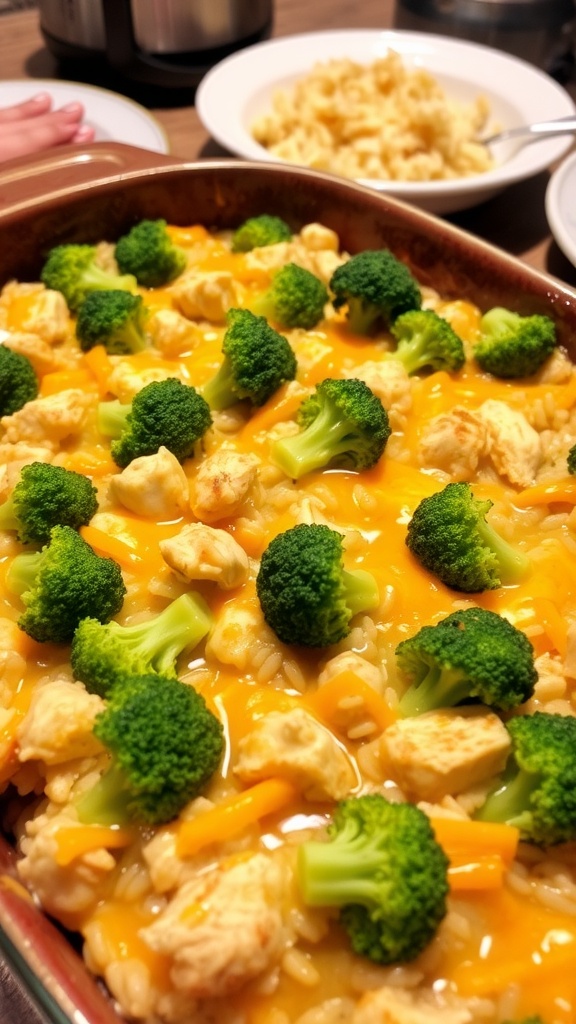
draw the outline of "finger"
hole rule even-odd
[[[52,104],[52,99],[47,92],[43,92],[26,100],[14,105],[0,109],[0,124],[8,123],[14,121],[24,120],[42,115],[50,111]]]
[[[52,147],[74,141],[86,142],[90,139],[81,129],[89,126],[78,126],[78,121],[60,117],[55,113],[44,118],[30,121],[16,122],[12,125],[0,125],[0,160],[7,160],[21,157],[48,149]],[[89,133],[93,134],[92,129],[88,128]]]

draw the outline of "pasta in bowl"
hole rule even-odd
[[[18,873],[48,913],[81,936],[88,969],[103,979],[123,1016],[144,1020],[325,1020],[405,1020],[408,1013],[449,1020],[500,1022],[538,1013],[546,1020],[570,1019],[573,988],[564,968],[573,938],[573,849],[565,831],[545,838],[524,819],[517,825],[480,814],[511,756],[522,757],[517,722],[572,722],[571,547],[574,370],[563,346],[569,330],[570,298],[560,290],[555,305],[528,274],[524,290],[498,259],[500,299],[539,330],[536,360],[510,379],[481,353],[491,276],[485,261],[482,305],[464,279],[428,281],[434,247],[423,257],[421,229],[435,230],[432,219],[381,207],[382,244],[355,245],[339,215],[374,225],[378,197],[344,189],[332,213],[320,178],[308,177],[316,209],[323,196],[325,217],[289,222],[291,199],[265,212],[283,239],[250,249],[234,240],[237,227],[259,216],[254,207],[223,225],[217,212],[239,168],[217,167],[194,174],[199,207],[208,178],[215,205],[209,221],[169,218],[167,236],[186,261],[170,282],[149,287],[125,280],[142,272],[130,259],[116,266],[117,243],[136,223],[159,221],[144,175],[121,183],[124,198],[144,189],[152,217],[130,216],[115,230],[96,219],[50,241],[90,247],[102,274],[120,274],[147,310],[142,348],[127,351],[127,338],[89,343],[68,279],[58,290],[45,243],[33,272],[12,277],[2,292],[3,343],[32,364],[40,392],[4,418],[4,506],[35,463],[88,478],[99,503],[86,522],[55,526],[119,567],[125,592],[120,610],[87,614],[69,600],[67,615],[82,616],[65,642],[38,639],[28,591],[14,591],[15,563],[42,550],[40,543],[20,540],[22,525],[3,528],[4,689],[3,814],[20,852]],[[114,757],[110,710],[148,737],[138,756],[155,756],[189,714],[183,708],[150,740],[142,705],[142,660],[143,626],[193,595],[196,619],[170,674],[170,659],[153,667],[155,689],[166,696],[185,691],[201,697],[203,733],[220,723],[217,765],[157,821],[149,803],[114,803],[107,821],[86,806]],[[307,865],[341,842],[350,814],[367,824],[392,813],[388,843],[418,837],[405,877],[426,879],[418,901],[400,905],[400,933],[380,937],[370,955],[358,946],[367,922],[312,890]],[[445,583],[441,567],[425,565],[413,529],[439,495],[469,500],[519,557],[516,577]],[[519,688],[497,694],[484,679],[482,696],[443,693],[441,707],[409,707],[412,678],[405,659],[437,638],[496,628],[489,645],[513,658]],[[166,380],[211,397],[210,422],[187,454],[136,452],[126,465],[106,417],[130,406],[132,418]],[[335,383],[362,403],[373,443],[351,465],[350,444],[322,464],[286,472],[284,462]],[[281,362],[282,381],[260,405],[247,393],[228,404],[213,388],[238,328],[255,317],[260,348],[275,334],[287,341],[295,359]],[[270,287],[286,265],[296,265],[319,281],[328,296],[312,326],[288,327],[285,308],[260,320]],[[312,558],[326,558],[326,539],[356,582],[355,605],[317,625],[341,634],[305,634],[327,596],[322,584],[298,590]],[[394,304],[355,312],[353,271],[375,250],[394,281]],[[423,314],[442,339],[441,349],[408,356],[401,332]],[[278,567],[278,540],[312,537],[281,581],[267,589],[264,573]],[[453,266],[466,238],[441,226],[443,267]],[[188,172],[170,169],[165,198],[190,194]],[[182,764],[197,742],[180,753],[176,775],[165,760],[161,783],[178,788]],[[269,595],[286,597],[278,619]],[[49,221],[33,212],[36,228],[44,233]],[[427,925],[411,934],[423,906]],[[99,209],[98,194],[78,210]],[[255,201],[263,182],[255,168]],[[568,806],[559,829],[573,821]]]

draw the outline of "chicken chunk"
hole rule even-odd
[[[270,856],[259,853],[247,859],[233,859],[183,885],[155,922],[139,932],[146,944],[156,952],[171,959],[171,979],[176,988],[193,998],[222,997],[232,994],[277,962],[287,943],[280,908],[282,902],[284,883],[280,867]]]
[[[180,277],[170,290],[174,301],[180,312],[189,319],[207,320],[212,323],[224,323],[228,309],[239,305],[241,297],[238,283],[234,279],[232,272],[226,270],[204,271],[193,269]]]
[[[485,454],[488,443],[488,427],[482,417],[464,407],[456,406],[448,413],[439,414],[430,421],[421,440],[419,454],[419,461],[422,466],[441,470],[447,473],[453,481],[471,481],[474,477],[481,457]]]
[[[241,738],[238,750],[238,759],[233,771],[245,782],[252,783],[274,776],[286,778],[294,783],[307,799],[314,800],[342,799],[350,794],[357,784],[356,776],[348,756],[329,731],[302,709],[295,708],[287,712],[272,712],[259,719],[252,731]]]
[[[318,676],[318,686],[322,685],[344,672],[351,671],[376,691],[380,693],[387,678],[385,667],[375,665],[354,651],[345,651],[328,660]]]
[[[260,609],[255,607],[238,607],[227,603],[218,616],[216,623],[206,642],[206,655],[217,660],[226,665],[232,665],[241,670],[245,670],[252,662],[255,652],[263,646],[272,646],[274,638],[270,630],[268,642],[264,638],[267,632]]]
[[[50,345],[64,341],[71,329],[71,320],[68,308],[63,295],[58,291],[42,287],[35,295],[22,322],[22,330],[37,335]]]
[[[50,446],[55,445],[69,437],[81,432],[87,421],[91,408],[97,403],[97,397],[86,393],[79,389],[73,388],[30,401],[14,414],[2,417],[0,424],[5,430],[4,441],[13,444],[20,442]]]
[[[504,724],[496,714],[479,706],[464,706],[428,712],[419,716],[400,720],[384,731],[381,740],[382,757],[390,764],[396,780],[409,798],[436,801],[449,794],[454,795],[494,776],[503,769],[510,750],[511,742]]]
[[[175,309],[159,309],[150,316],[148,323],[148,328],[153,344],[166,357],[175,357],[198,347],[204,339],[204,335],[200,327],[188,319]]]
[[[353,371],[347,371],[347,375],[363,380],[380,399],[388,414],[392,428],[397,429],[403,425],[405,416],[409,413],[412,406],[412,387],[410,378],[402,363],[398,360],[391,359],[379,361],[367,361],[359,366],[355,367]]]
[[[160,548],[163,558],[178,578],[186,582],[192,582],[196,580],[208,580],[216,582],[221,589],[228,590],[233,589],[241,585],[247,580],[249,572],[249,560],[244,550],[231,535],[224,530],[198,523],[186,526],[174,537],[160,541]]]
[[[510,407],[505,402],[489,399],[479,407],[478,414],[486,425],[488,436],[487,453],[498,474],[508,479],[510,483],[528,488],[534,481],[542,458],[542,450],[540,437],[521,411]]]
[[[470,1024],[474,1018],[472,1012],[463,1001],[454,996],[446,998],[425,992],[409,991],[398,987],[382,986],[365,993],[354,1009],[350,1024]]]
[[[108,379],[108,390],[122,402],[129,403],[142,388],[153,382],[164,380],[175,374],[164,367],[149,367],[144,370],[137,371],[128,361],[122,360],[115,365]]]
[[[309,270],[327,284],[336,268],[347,258],[339,252],[339,240],[335,232],[317,223],[311,223],[303,227],[299,235],[293,236],[292,240],[261,247],[257,247],[246,254],[246,264],[250,268],[272,272],[279,269],[287,263],[292,262]]]
[[[155,454],[136,458],[120,473],[112,477],[110,485],[111,496],[133,513],[158,521],[173,519],[181,515],[188,505],[189,499],[189,489],[188,480],[181,465],[174,455],[162,445]]]
[[[74,927],[78,914],[91,910],[101,896],[102,881],[116,866],[115,858],[104,848],[99,848],[74,859],[72,863],[61,866],[57,863],[58,845],[55,835],[60,829],[80,827],[72,806],[57,808],[49,804],[46,811],[37,815],[27,822],[25,835],[21,841],[22,856],[18,863],[18,872],[24,883],[32,889],[41,902],[44,911],[57,917],[63,923]]]
[[[97,714],[104,710],[104,702],[98,695],[88,693],[82,684],[65,679],[55,679],[38,686],[34,691],[29,709],[19,729],[20,761],[38,760],[50,765],[59,764],[76,758],[91,756],[100,752],[103,747],[92,731]]]
[[[259,461],[257,457],[251,454],[243,454],[230,450],[220,449],[202,461],[199,467],[192,485],[191,506],[194,515],[200,520],[208,522],[231,517],[237,514],[249,496],[257,479]]]
[[[330,228],[318,222],[312,222],[303,226],[299,234],[300,239],[305,248],[311,251],[331,251],[335,253],[339,253],[340,245],[339,238],[336,232]]]
[[[0,331],[0,343],[4,344],[13,351],[25,356],[30,362],[36,373],[40,376],[57,370],[62,367],[62,358],[58,350],[53,349],[49,343],[36,334],[20,331]]]

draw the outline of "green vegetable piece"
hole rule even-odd
[[[276,322],[283,327],[309,330],[315,327],[324,315],[324,309],[329,300],[328,292],[323,282],[308,270],[293,263],[288,263],[275,274],[269,288],[257,298],[253,306],[254,312]]]
[[[60,291],[63,295],[70,310],[77,311],[89,293],[99,290],[124,290],[132,293],[138,288],[134,275],[121,275],[103,269],[97,262],[97,250],[95,246],[84,244],[64,244],[53,248],[49,253],[41,272],[41,280],[47,288]]]
[[[159,287],[168,283],[181,274],[187,266],[187,257],[185,251],[174,243],[167,228],[167,222],[162,219],[140,221],[125,235],[120,238],[115,247],[115,258],[122,273],[133,275],[141,286],[150,288]]]
[[[347,305],[347,320],[352,331],[361,335],[369,334],[381,326],[388,327],[403,313],[421,307],[421,294],[419,286],[406,265],[399,260],[388,250],[367,250],[353,256],[335,270],[328,285],[333,294],[333,304],[336,310]]]
[[[475,700],[502,710],[509,710],[529,699],[533,694],[538,675],[534,665],[534,651],[527,637],[502,616],[482,608],[469,608],[449,615],[433,626],[424,626],[413,636],[397,645],[395,653],[399,672],[409,685],[398,706],[402,716],[414,716],[438,708],[455,706],[465,701]]]
[[[23,355],[11,350],[6,344],[0,344],[0,416],[10,416],[19,410],[28,402],[36,398],[39,390],[38,379],[30,361]]]
[[[529,573],[530,563],[526,556],[502,539],[485,518],[493,504],[491,500],[480,501],[474,498],[469,484],[460,482],[447,484],[442,490],[422,500],[416,509],[408,527],[406,540],[407,546],[424,567],[448,587],[470,593],[484,591],[519,582]]]
[[[79,308],[75,328],[76,336],[83,352],[88,351],[97,345],[103,345],[109,354],[129,354],[138,352],[148,347],[145,329],[147,310],[140,295],[136,295],[120,290],[105,290],[90,293]]]
[[[337,467],[360,471],[368,469],[375,465],[382,455],[391,432],[387,413],[381,401],[361,379],[334,379],[328,378],[316,386],[314,393],[303,401],[298,412],[299,433],[275,441],[272,446],[272,459],[293,479],[297,479],[312,471],[329,467]]]
[[[342,559],[343,547],[342,535],[326,526],[314,524],[300,524],[276,536],[263,554],[256,582],[257,593],[266,622],[283,643],[315,647],[326,647],[339,641],[349,633],[351,620],[357,613],[375,608],[379,603],[379,594],[376,582],[370,573],[363,570],[345,570]]]
[[[233,252],[248,252],[255,248],[272,245],[284,241],[290,241],[292,237],[292,232],[288,224],[279,217],[265,214],[246,219],[232,234],[231,247]]]
[[[483,315],[480,321],[480,338],[474,348],[474,356],[482,370],[502,379],[522,378],[535,374],[553,352],[557,344],[555,324],[551,318],[541,315],[524,316],[502,307],[494,307]]]
[[[0,505],[0,529],[16,531],[19,540],[24,543],[31,542],[45,543],[49,538],[52,528],[57,525],[66,525],[76,529],[88,523],[98,509],[97,491],[88,478],[83,475],[56,465],[34,462],[23,467],[19,479],[7,501]]]
[[[432,311],[419,309],[409,311],[400,315],[391,326],[391,333],[397,342],[397,349],[388,357],[398,359],[404,366],[409,375],[424,369],[430,369],[436,371],[456,372],[462,368],[465,362],[465,354],[463,342],[447,321]]]
[[[429,818],[414,805],[406,803],[389,803],[381,794],[371,794],[339,802],[328,832],[330,842],[306,841],[298,849],[297,876],[303,900],[308,906],[340,907],[340,922],[348,937],[354,952],[379,964],[398,964],[414,960],[430,943],[446,913],[448,859],[435,839]]]
[[[6,585],[9,591],[19,596],[26,608],[18,621],[19,627],[37,642],[69,643],[82,618],[91,617],[105,623],[121,609],[126,591],[120,568],[112,559],[97,555],[75,530],[68,526],[55,526],[51,531],[49,541],[40,552],[19,554],[13,560],[6,573]]]

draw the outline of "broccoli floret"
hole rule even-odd
[[[427,570],[439,578],[445,585],[454,589],[472,593],[493,589],[518,582],[528,573],[530,566],[528,558],[505,541],[484,518],[494,503],[490,500],[476,500],[468,483],[449,483],[440,491],[422,500],[416,509],[408,527],[406,542],[409,549]]]
[[[329,283],[330,289],[334,294],[333,303],[336,310],[347,303],[347,318],[351,329],[357,334],[368,334],[379,326],[388,327],[400,315],[410,310],[419,309],[421,305],[421,294],[419,286],[406,265],[399,260],[388,250],[367,250],[352,257],[336,269]]]
[[[107,697],[118,680],[125,676],[155,673],[165,676],[176,676],[176,660],[183,651],[193,649],[208,632],[212,623],[212,616],[206,604],[199,594],[186,593],[173,601],[161,612],[148,620],[127,626],[113,621],[103,624],[93,618],[82,619],[74,634],[71,650],[71,664],[75,678],[83,682],[89,691]]]
[[[272,215],[263,214],[248,219],[238,226],[232,235],[231,246],[233,252],[247,252],[257,248],[291,240],[292,232],[288,224],[282,218]]]
[[[151,382],[138,392],[131,403],[121,404],[117,400],[100,403],[98,411],[98,425],[101,433],[113,438],[111,449],[112,457],[119,467],[124,468],[135,458],[156,453],[161,446],[167,447],[180,462],[193,454],[195,445],[213,423],[209,407],[205,400],[193,386],[185,385],[176,378],[169,378],[165,380]]]
[[[291,479],[297,479],[312,471],[330,466],[359,470],[367,469],[375,465],[383,453],[391,431],[387,414],[380,400],[361,379],[334,379],[328,378],[317,385],[313,394],[304,400],[299,409],[297,419],[301,429],[299,433],[274,442],[271,451],[274,460]]]
[[[274,321],[287,328],[301,328],[310,330],[323,318],[325,306],[329,300],[328,292],[322,281],[308,270],[293,263],[288,263],[275,274],[269,288],[255,300],[253,307],[254,312]]]
[[[19,479],[7,501],[0,505],[0,529],[17,531],[18,538],[22,543],[32,542],[45,543],[49,538],[51,529],[57,525],[66,525],[76,529],[89,522],[98,509],[97,491],[88,478],[83,475],[56,465],[34,462],[23,467]]]
[[[124,686],[115,690],[108,706],[96,719],[93,732],[110,752],[113,762],[94,787],[81,797],[76,805],[79,819],[84,823],[123,824],[131,822],[155,825],[172,820],[186,804],[200,793],[218,767],[224,749],[223,730],[220,722],[208,708],[203,698],[193,687],[173,678],[151,674],[131,677]]]
[[[13,560],[6,574],[6,585],[9,590],[19,596],[26,608],[18,621],[19,627],[37,642],[67,643],[71,641],[79,622],[88,616],[106,622],[121,609],[126,591],[120,568],[112,558],[99,556],[77,531],[68,526],[56,526],[51,530],[49,541],[40,552],[19,554]]]
[[[23,355],[12,350],[4,344],[0,344],[0,416],[9,416],[21,409],[26,403],[36,398],[39,390],[38,379],[30,361]]]
[[[523,839],[538,845],[545,846],[576,840],[576,717],[542,712],[513,717],[506,724],[512,743],[512,752],[501,780],[475,815],[478,820],[504,822],[519,828]]]
[[[433,626],[424,626],[415,635],[399,644],[395,652],[399,672],[410,684],[399,703],[401,716],[414,716],[436,708],[453,706],[472,699],[507,711],[532,697],[538,675],[534,665],[533,648],[526,636],[502,616],[482,608],[469,608],[449,615]]]
[[[569,474],[576,475],[576,444],[570,448],[567,457],[567,470]]]
[[[64,244],[53,248],[49,253],[41,272],[41,279],[46,287],[62,293],[70,310],[77,311],[89,293],[99,290],[122,290],[134,293],[138,287],[134,275],[119,275],[106,270],[97,264],[97,250],[95,246],[84,244]]]
[[[283,382],[294,379],[297,367],[296,358],[288,340],[272,328],[263,316],[258,316],[246,309],[230,309],[227,314],[227,329],[224,335],[222,350],[224,359],[218,371],[205,385],[202,392],[210,407],[216,410],[221,410],[247,398],[253,406],[261,406],[273,395]]]
[[[323,647],[336,643],[350,632],[350,620],[358,613],[377,607],[380,598],[376,582],[371,574],[363,570],[345,570],[343,563],[343,543],[341,534],[324,525],[316,524],[300,524],[276,536],[263,553],[256,583],[257,593],[266,622],[283,643],[315,647]]]
[[[465,362],[465,352],[462,340],[454,331],[449,322],[431,310],[409,310],[395,320],[390,329],[392,335],[397,342],[397,347],[390,357],[401,361],[409,375],[421,370],[427,368],[437,371],[455,372],[461,369]]]
[[[340,921],[356,953],[383,965],[411,961],[423,951],[432,939],[446,912],[448,859],[436,840],[429,820],[421,810],[409,803],[389,803],[381,794],[371,794],[340,801],[328,830],[330,842],[306,841],[298,849],[297,876],[303,899],[308,906],[340,907]]]
[[[188,263],[185,251],[174,243],[167,228],[167,222],[161,218],[156,220],[143,220],[137,224],[125,235],[120,238],[115,247],[115,256],[118,266],[122,273],[134,275],[141,286],[152,288],[166,284],[182,273]]]
[[[142,297],[122,290],[104,290],[90,293],[79,308],[75,328],[75,332],[81,348],[85,352],[97,345],[103,345],[110,354],[131,354],[142,350],[147,347],[145,328],[147,313]]]
[[[474,348],[474,356],[482,370],[502,379],[521,378],[535,374],[552,353],[557,344],[555,325],[552,319],[543,315],[534,315],[524,316],[502,307],[495,307],[484,314],[480,321],[480,338]]]

